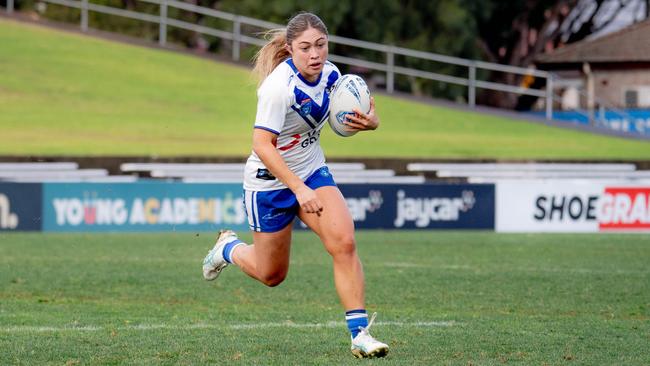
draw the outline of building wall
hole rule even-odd
[[[640,70],[593,70],[594,82],[595,94],[598,99],[606,101],[609,105],[619,108],[626,108],[625,101],[625,90],[635,87],[641,87],[639,96],[640,108],[650,108],[650,74],[650,70]]]

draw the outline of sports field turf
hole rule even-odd
[[[123,44],[16,22],[0,18],[0,131],[0,155],[83,155],[176,156],[185,155],[246,157],[250,152],[252,127],[255,114],[255,84],[246,68],[170,52]],[[322,142],[328,157],[479,158],[518,159],[646,159],[650,154],[650,142],[609,137],[551,127],[500,117],[428,105],[377,95],[377,108],[382,121],[381,127],[373,133],[362,133],[348,139],[339,138],[325,127]]]
[[[295,233],[290,276],[278,288],[266,288],[230,267],[215,283],[202,280],[199,264],[213,240],[205,233],[133,234],[0,234],[0,364],[44,364],[63,365],[92,364],[157,364],[362,365],[428,365],[432,364],[481,365],[521,364],[526,365],[650,365],[650,237],[646,235],[504,235],[487,232],[402,232],[362,231],[358,233],[359,250],[366,269],[368,310],[380,312],[372,333],[392,347],[386,360],[355,360],[348,350],[349,343],[332,282],[330,260],[311,232]]]

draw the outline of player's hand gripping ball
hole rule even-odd
[[[357,134],[358,130],[351,130],[350,126],[345,124],[348,115],[355,115],[354,108],[366,114],[370,112],[371,108],[369,88],[365,82],[360,76],[352,74],[345,74],[340,77],[331,89],[330,96],[330,112],[328,120],[330,126],[335,133],[340,136],[347,137]]]

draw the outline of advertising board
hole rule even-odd
[[[627,182],[571,181],[562,180],[546,181],[518,181],[504,181],[496,183],[496,231],[501,232],[600,232],[623,231],[650,231],[650,184],[631,184]]]
[[[74,184],[50,183],[44,184],[43,199],[43,231],[214,231],[224,227],[240,230],[247,228],[245,213],[243,208],[241,184],[190,184],[159,182],[137,182],[139,183],[87,184],[82,183]]]
[[[55,183],[45,184],[43,190],[43,231],[132,231],[215,231],[225,227],[237,230],[248,230],[245,211],[242,202],[242,189],[240,184],[194,184],[159,182],[117,183],[115,184],[63,184]],[[494,229],[494,185],[425,184],[421,185],[390,185],[344,184],[339,186],[343,193],[357,228],[378,229]]]
[[[340,186],[357,228],[394,229],[494,229],[494,185],[466,184],[434,184],[398,185],[344,184]]]
[[[0,231],[36,231],[41,230],[41,184],[20,183],[0,183]]]

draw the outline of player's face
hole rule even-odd
[[[302,76],[310,81],[316,81],[323,69],[328,53],[328,42],[327,35],[316,29],[310,27],[292,41],[288,48],[292,56],[293,62]]]

